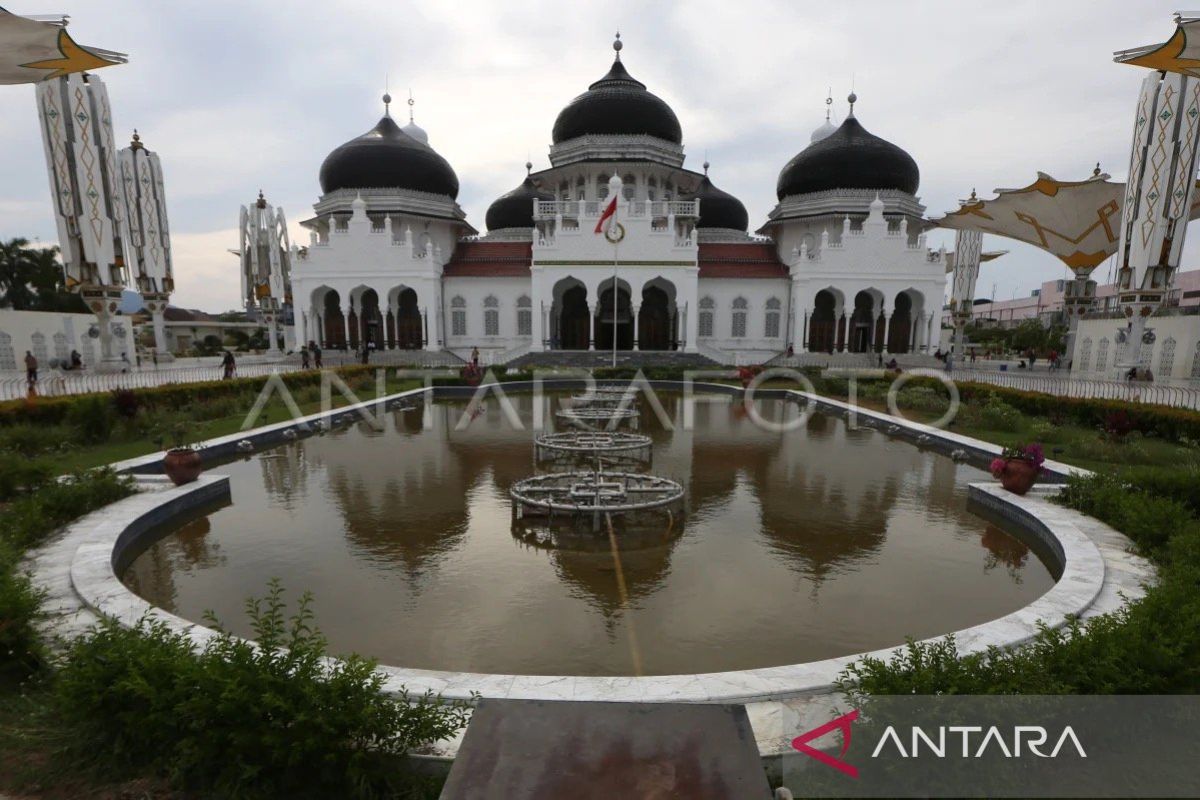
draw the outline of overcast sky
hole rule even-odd
[[[307,217],[319,193],[318,169],[329,150],[371,128],[380,116],[385,78],[398,101],[414,90],[417,120],[458,173],[467,220],[482,230],[487,204],[522,181],[527,156],[538,169],[546,167],[551,128],[558,111],[610,67],[612,32],[620,27],[627,69],[673,107],[682,124],[688,167],[698,170],[707,152],[714,182],[745,202],[755,229],[774,205],[776,175],[822,121],[826,91],[832,86],[836,119],[844,118],[851,83],[860,97],[855,113],[866,128],[906,149],[921,167],[920,197],[932,217],[951,209],[975,186],[985,198],[993,188],[1026,185],[1039,169],[1064,180],[1087,177],[1097,161],[1116,179],[1125,180],[1135,98],[1144,70],[1112,63],[1112,51],[1168,39],[1178,0],[1010,0],[987,2],[798,2],[691,0],[687,3],[526,1],[322,2],[63,0],[49,3],[6,1],[15,14],[68,13],[76,41],[128,53],[130,64],[101,70],[113,104],[116,138],[123,143],[135,127],[164,164],[179,305],[217,311],[237,306],[240,287],[235,258],[237,210],[262,188],[271,202],[284,208],[299,243],[308,242],[294,221]],[[0,86],[0,236],[56,240],[32,86]],[[978,295],[1007,298],[1068,274],[1057,260],[1029,246],[988,236],[984,248],[1012,251],[983,269]],[[1200,247],[1194,237],[1183,266],[1192,267]],[[952,233],[935,232],[930,242],[952,246]],[[1107,279],[1108,263],[1097,268],[1097,280]]]

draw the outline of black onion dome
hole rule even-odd
[[[554,200],[553,195],[536,189],[532,177],[528,176],[519,186],[496,199],[488,208],[485,218],[487,230],[498,230],[506,228],[532,228],[534,224],[533,219],[533,200]]]
[[[919,169],[914,159],[903,149],[867,131],[854,116],[850,116],[832,134],[811,144],[790,160],[780,173],[777,185],[777,196],[781,200],[788,196],[838,189],[898,190],[915,195],[919,185]]]
[[[632,78],[618,58],[604,77],[589,86],[588,91],[576,97],[560,112],[553,127],[552,140],[555,144],[587,134],[649,135],[678,144],[682,142],[681,127],[675,114],[667,103],[647,90],[644,84]]]
[[[747,231],[749,221],[747,210],[740,200],[715,186],[706,174],[697,190],[690,199],[700,199],[700,216],[696,224],[696,228],[720,228]]]
[[[425,192],[457,198],[459,184],[456,174],[448,162],[430,147],[405,133],[389,116],[384,116],[373,129],[333,150],[326,158],[321,167],[319,177],[323,193],[333,192],[339,189],[398,188]]]

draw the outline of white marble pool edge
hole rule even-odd
[[[763,754],[785,752],[788,732],[779,729],[786,712],[824,714],[838,696],[833,693],[835,679],[848,665],[867,656],[888,658],[897,648],[889,648],[814,662],[730,672],[638,677],[548,676],[481,674],[381,666],[387,691],[406,690],[410,696],[432,692],[448,699],[482,698],[630,702],[746,703]],[[35,583],[47,592],[43,632],[61,642],[83,632],[103,615],[132,626],[142,617],[157,619],[201,645],[216,633],[206,627],[156,608],[124,587],[115,569],[145,534],[171,518],[229,496],[229,478],[207,473],[194,483],[175,488],[161,475],[135,474],[140,492],[82,518],[28,557],[26,563]],[[1031,640],[1042,625],[1056,629],[1073,616],[1087,618],[1115,610],[1129,599],[1140,597],[1155,573],[1148,561],[1132,554],[1130,540],[1101,523],[1048,500],[1057,489],[1044,484],[1022,498],[989,482],[969,484],[971,500],[1041,539],[1058,559],[1062,577],[1046,593],[1017,611],[972,627],[923,641],[936,641],[954,635],[961,653],[981,652],[991,646],[1014,647]],[[342,423],[361,409],[402,406],[430,391],[418,389],[211,440],[204,448],[205,457],[216,458],[236,452],[239,443],[248,439],[256,449],[286,442],[297,435]],[[1001,451],[996,445],[858,407],[857,423],[971,461],[989,460]],[[843,416],[853,411],[845,402],[788,390],[776,390],[762,394],[809,400],[826,411]],[[161,453],[113,464],[117,470],[139,474],[161,467]],[[1077,468],[1047,461],[1048,480],[1062,480]],[[695,383],[694,391],[742,394],[736,386]],[[464,396],[476,390],[459,387],[435,387],[434,396]],[[654,388],[681,389],[682,382],[652,381]],[[527,382],[504,384],[506,392],[530,389]],[[457,743],[448,743],[438,754],[451,757]]]

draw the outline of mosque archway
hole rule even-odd
[[[835,339],[837,299],[830,290],[824,289],[817,293],[814,302],[814,309],[810,320],[808,350],[812,352],[834,352]]]
[[[862,353],[870,350],[874,335],[875,321],[875,297],[870,291],[864,290],[857,293],[854,299],[854,309],[849,323],[848,342],[848,349],[852,352]]]
[[[418,296],[414,289],[407,287],[400,287],[395,292],[394,299],[392,304],[395,309],[393,322],[395,347],[402,349],[422,349],[424,342],[422,317],[418,304]],[[389,318],[393,313],[389,311]]]
[[[614,289],[613,282],[610,278],[600,290],[596,326],[596,349],[631,350],[633,346],[635,322],[633,317],[629,285],[619,281]]]
[[[888,352],[896,354],[910,353],[910,343],[913,331],[912,321],[913,303],[911,295],[905,290],[896,295],[894,306],[890,322],[888,338]]]
[[[554,298],[552,306],[552,326],[551,349],[588,350],[590,342],[592,321],[589,307],[586,287],[578,279],[569,278],[561,281],[554,287]]]
[[[637,339],[639,350],[676,350],[676,343],[674,333],[674,286],[665,280],[655,278],[642,289],[642,298],[637,321]]]
[[[323,310],[322,316],[323,326],[322,334],[323,338],[323,348],[345,349],[347,345],[346,338],[346,322],[343,315],[339,292],[330,288],[324,295],[322,304]]]
[[[384,323],[380,310],[378,293],[373,289],[367,288],[360,294],[358,302],[358,318],[357,323],[358,339],[361,346],[366,347],[372,344],[375,349],[383,349]]]

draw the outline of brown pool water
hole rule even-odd
[[[262,593],[269,578],[278,577],[291,594],[313,591],[318,623],[336,653],[358,652],[399,667],[520,674],[630,675],[637,656],[645,675],[737,670],[816,660],[888,646],[977,624],[1016,610],[1045,592],[1054,582],[1049,570],[1023,542],[966,510],[966,483],[990,478],[984,472],[869,429],[850,430],[840,418],[816,414],[799,430],[777,434],[756,427],[738,402],[698,403],[692,431],[682,429],[682,398],[662,395],[673,432],[644,412],[641,429],[654,438],[653,472],[681,481],[687,493],[683,520],[661,541],[619,553],[627,600],[623,604],[614,556],[609,549],[546,549],[514,537],[508,489],[513,482],[534,472],[532,430],[514,430],[495,401],[460,431],[464,402],[438,402],[423,410],[389,412],[382,433],[362,423],[276,448],[213,469],[231,477],[232,503],[200,514],[166,534],[137,557],[122,576],[128,586],[149,601],[194,621],[211,609],[233,631],[247,635],[243,598]],[[763,417],[781,420],[798,412],[789,404],[760,401]],[[531,396],[510,397],[527,427],[534,416]]]

